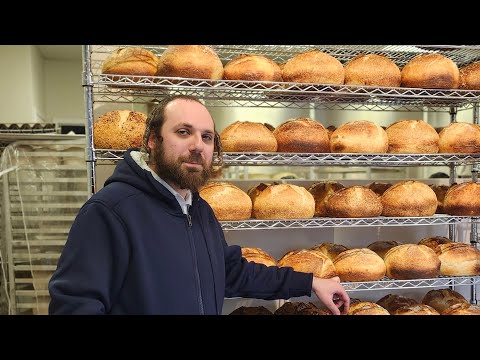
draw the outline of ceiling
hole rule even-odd
[[[43,57],[48,60],[82,60],[82,45],[37,45],[37,47],[40,51]]]

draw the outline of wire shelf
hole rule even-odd
[[[339,85],[304,84],[288,82],[259,82],[249,81],[172,78],[148,76],[97,75],[92,77],[96,102],[107,102],[150,103],[159,101],[166,96],[182,94],[191,95],[207,100],[209,106],[245,106],[244,102],[276,103],[288,108],[290,104],[305,103],[299,107],[314,103],[315,108],[336,109],[362,109],[366,107],[377,108],[381,110],[413,110],[417,111],[426,107],[446,112],[452,105],[459,108],[471,107],[473,103],[480,103],[480,91],[466,90],[428,89]]]
[[[294,56],[305,51],[318,50],[325,52],[335,57],[343,64],[344,64],[359,54],[372,53],[384,55],[388,57],[400,67],[402,67],[415,56],[424,53],[439,53],[448,57],[459,66],[463,66],[476,60],[480,59],[480,45],[424,45],[212,45],[212,46],[224,64],[225,63],[242,54],[263,54],[279,64],[287,61]],[[160,56],[168,46],[166,45],[94,45],[92,48],[92,69],[98,73],[104,60],[114,51],[120,48],[132,46],[137,46],[145,48]]]
[[[474,276],[442,277],[426,279],[398,280],[388,278],[384,278],[378,281],[362,282],[341,282],[345,289],[347,291],[384,290],[390,290],[418,288],[442,287],[480,284],[480,276]]]
[[[480,161],[480,153],[476,154],[356,154],[350,153],[346,154],[336,153],[247,153],[225,152],[223,156],[224,165],[262,165],[271,166],[278,165],[301,166],[340,166],[344,165],[351,166],[404,166],[421,165],[441,166],[453,164],[458,165],[464,165],[473,164]],[[117,161],[122,159],[124,154],[125,150],[96,149],[95,152],[95,159],[100,160]]]
[[[286,229],[325,228],[326,227],[352,227],[375,226],[407,226],[430,225],[446,225],[464,223],[477,223],[480,221],[478,217],[460,216],[452,216],[441,214],[437,214],[430,217],[383,217],[361,218],[336,218],[320,217],[308,219],[276,220],[262,220],[254,219],[239,221],[220,221],[221,226],[224,231],[237,230]]]

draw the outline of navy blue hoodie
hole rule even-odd
[[[241,247],[227,245],[221,228],[210,206],[196,193],[192,193],[192,205],[189,210],[190,217],[183,213],[179,204],[171,192],[153,178],[151,173],[141,168],[130,156],[131,148],[117,165],[113,174],[105,183],[105,187],[92,196],[81,208],[72,226],[56,270],[49,283],[50,300],[49,314],[221,314],[224,297],[245,297],[265,299],[284,299],[311,294],[312,274],[295,272],[290,268],[271,267],[246,261],[241,255]]]

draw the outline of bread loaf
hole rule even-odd
[[[298,251],[293,251],[286,254],[280,259],[278,261],[278,267],[291,267],[297,271],[307,273],[313,273],[315,277],[326,278],[331,278],[337,276],[333,263],[327,256],[320,252],[308,250],[302,250]]]
[[[156,54],[144,48],[138,47],[126,47],[124,48],[119,48],[110,54],[105,60],[102,65],[102,73],[105,74],[133,75],[134,76],[155,76],[157,71],[158,58]]]
[[[240,306],[240,307],[231,312],[229,315],[273,315],[273,313],[269,310],[263,306],[250,307],[244,306]]]
[[[236,121],[225,128],[220,134],[220,138],[223,150],[227,152],[275,152],[277,149],[277,141],[275,137],[269,129],[264,124],[260,123],[245,121],[242,122]]]
[[[439,252],[438,256],[441,262],[440,271],[440,275],[451,276],[475,276],[480,275],[480,251],[468,244],[451,242],[446,244],[439,245]]]
[[[322,243],[311,248],[310,250],[320,251],[321,252],[329,257],[332,261],[341,253],[349,249],[343,245],[339,244],[327,243]]]
[[[147,115],[141,112],[126,110],[114,110],[106,113],[98,118],[93,125],[93,129],[94,145],[96,149],[111,149],[126,150],[132,148],[136,148],[142,146],[144,131],[145,133]]]
[[[327,216],[326,204],[330,196],[335,192],[339,190],[344,188],[344,185],[334,181],[325,181],[312,184],[308,190],[313,196],[315,201],[315,212],[314,216],[323,217]]]
[[[386,190],[392,186],[392,184],[391,183],[373,182],[365,186],[370,189],[376,193],[379,196],[383,195],[383,194]]]
[[[382,215],[390,217],[403,217],[426,216],[431,216],[435,214],[437,205],[437,198],[433,190],[427,185],[421,182],[412,180],[402,181],[391,186],[381,197],[381,202],[383,206],[383,210]]]
[[[468,304],[468,301],[459,293],[455,291],[448,288],[443,289],[437,289],[428,291],[422,300],[422,303],[430,306],[434,309],[441,314],[448,308],[456,304]]]
[[[432,126],[422,120],[401,120],[394,123],[387,128],[386,131],[388,138],[388,153],[414,154],[429,154],[438,153],[439,149],[439,135]]]
[[[418,303],[415,299],[409,298],[408,298],[404,296],[393,294],[387,294],[376,302],[376,303],[384,308],[390,313],[394,312],[398,309],[406,306],[417,305]]]
[[[416,304],[414,305],[410,305],[398,308],[398,309],[390,313],[393,315],[440,315],[436,310],[429,306],[424,304]]]
[[[383,259],[384,259],[385,255],[390,249],[403,243],[396,241],[377,241],[368,245],[367,248],[373,251]]]
[[[378,125],[370,121],[353,121],[340,125],[332,134],[330,138],[330,150],[334,153],[386,153],[388,149],[388,136],[384,129]]]
[[[376,303],[370,302],[360,301],[362,302],[357,302],[351,305],[348,312],[348,315],[390,315],[390,313],[385,309]]]
[[[338,276],[339,276],[342,281],[374,281],[379,280],[385,276],[386,267],[383,259],[374,252],[365,248],[359,249],[352,249],[344,251],[334,258],[333,262]]]
[[[283,67],[282,72],[282,77],[285,82],[313,83],[324,84],[344,84],[345,71],[343,66],[340,61],[328,54],[317,50],[312,50],[297,55],[288,60]]]
[[[223,65],[216,52],[210,46],[202,45],[170,45],[163,53],[159,59],[158,66],[157,75],[165,77],[176,77],[201,79],[222,80],[224,71]]]
[[[459,71],[460,75],[459,86],[461,89],[476,90],[480,90],[480,61],[477,61],[461,68]]]
[[[296,302],[287,301],[274,312],[274,315],[332,315],[328,310],[320,309],[312,303]]]
[[[399,87],[401,83],[401,74],[400,70],[396,64],[386,56],[374,54],[361,54],[349,61],[345,66],[345,84],[352,85],[357,85],[395,87]]]
[[[464,183],[452,185],[446,193],[444,200],[444,210],[446,214],[461,216],[480,216],[480,183],[472,182],[464,182]]]
[[[251,261],[257,263],[263,264],[267,266],[276,266],[276,261],[273,257],[263,250],[259,248],[242,247],[241,252],[242,250],[242,255],[246,260]]]
[[[252,202],[249,196],[242,190],[233,184],[225,182],[210,182],[200,189],[199,194],[212,208],[216,217],[220,221],[225,221],[246,220],[251,218],[252,210]]]
[[[393,247],[385,255],[384,260],[386,267],[386,276],[395,279],[405,280],[410,279],[421,279],[438,277],[440,268],[440,261],[438,257],[432,249],[424,245],[406,244]]]
[[[224,79],[229,80],[263,81],[278,82],[282,82],[282,76],[280,67],[274,62],[266,56],[257,54],[242,54],[231,60],[224,66]]]
[[[440,54],[421,54],[416,56],[405,65],[401,71],[401,86],[404,87],[416,88],[435,89],[454,89],[458,88],[459,82],[459,70],[456,64],[450,59]]]
[[[298,118],[294,119],[291,119],[278,126],[273,132],[278,144],[277,151],[279,152],[322,153],[329,152],[329,142],[328,133],[324,126],[317,121],[307,118]]]
[[[257,196],[264,190],[269,186],[272,184],[263,183],[257,184],[259,185],[254,186],[247,190],[247,194],[248,194],[252,201],[252,203],[253,205],[255,201]]]
[[[428,186],[434,191],[437,198],[437,207],[436,212],[437,214],[441,214],[445,213],[444,208],[444,204],[443,206],[445,196],[450,186],[446,185],[435,185],[433,184]]]
[[[467,303],[463,303],[459,304],[455,304],[444,310],[441,314],[442,315],[480,315],[480,306],[476,305],[472,305]]]
[[[253,216],[257,219],[305,219],[314,217],[315,206],[315,202],[313,197],[305,188],[290,184],[273,184],[266,188],[256,196],[253,208]]]
[[[382,204],[380,198],[371,190],[362,186],[352,186],[347,188],[341,189],[332,194],[328,199],[326,205],[327,215],[331,217],[348,218],[374,217],[382,215]]]
[[[450,124],[439,132],[439,153],[480,153],[480,128],[478,125],[462,122],[455,122]]]
[[[429,237],[421,239],[418,243],[418,245],[423,245],[427,246],[433,250],[434,250],[437,255],[441,252],[440,251],[439,247],[441,244],[445,244],[453,242],[449,238],[440,236],[435,236],[437,237]]]

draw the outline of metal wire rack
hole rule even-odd
[[[308,219],[276,220],[264,220],[252,219],[240,221],[220,221],[221,226],[224,231],[237,230],[285,229],[323,228],[330,227],[337,227],[390,226],[407,226],[430,225],[446,225],[462,223],[477,223],[480,221],[478,217],[458,216],[453,216],[438,214],[428,217],[385,217],[359,218],[336,218],[320,217]]]
[[[446,277],[442,277],[426,279],[398,280],[387,278],[386,277],[378,281],[360,282],[341,282],[345,289],[347,291],[383,290],[400,289],[422,288],[437,287],[443,287],[465,285],[474,285],[480,283],[480,276],[468,276]]]
[[[379,154],[327,153],[247,153],[225,152],[223,156],[224,165],[263,165],[268,166],[277,165],[300,166],[317,166],[321,165],[328,166],[341,165],[352,166],[422,166],[426,165],[437,166],[441,166],[453,164],[458,165],[463,165],[474,164],[480,160],[480,154]],[[95,160],[101,160],[116,161],[122,159],[124,154],[125,150],[96,149],[95,152]]]
[[[254,103],[250,106],[258,107],[257,101],[269,107],[274,106],[307,108],[312,103],[316,109],[356,109],[418,111],[425,107],[437,111],[447,111],[451,106],[455,106],[463,110],[480,101],[480,91],[466,90],[427,89],[339,85],[325,85],[309,83],[238,81],[234,80],[216,80],[173,78],[146,76],[93,75],[93,82],[95,89],[95,101],[100,102],[150,103],[159,101],[165,96],[183,94],[192,95],[208,101],[208,106],[248,106],[249,101]]]
[[[425,107],[432,111],[448,111],[453,105],[460,110],[471,108],[472,104],[480,102],[480,91],[458,90],[446,90],[335,85],[304,84],[283,82],[260,82],[225,80],[212,80],[139,76],[107,75],[102,74],[102,64],[109,55],[118,48],[127,46],[109,45],[111,46],[92,46],[90,55],[91,61],[91,81],[95,89],[94,102],[139,103],[152,103],[168,95],[186,94],[196,96],[208,101],[208,106],[217,107],[239,106],[297,108],[311,108],[337,110],[362,110],[423,111]],[[450,57],[459,67],[480,59],[480,46],[404,46],[382,45],[294,45],[212,45],[224,63],[243,53],[263,54],[280,63],[286,61],[297,54],[309,50],[318,49],[328,53],[344,63],[363,53],[373,53],[386,55],[401,67],[416,55],[423,53],[439,53]],[[159,55],[168,47],[164,45],[154,46],[145,45],[144,47]]]

